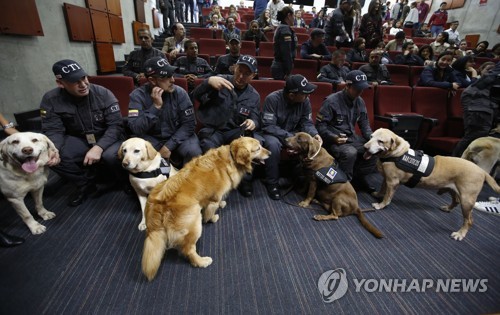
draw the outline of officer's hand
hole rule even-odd
[[[177,50],[179,49],[173,49],[169,54],[169,55],[171,59],[175,59],[179,51]]]
[[[188,83],[192,83],[192,85],[195,81],[196,77],[194,74],[188,74],[184,76],[186,79]]]
[[[89,150],[85,156],[83,163],[85,165],[91,165],[99,162],[101,158],[103,150],[100,146],[96,145]]]
[[[250,119],[246,119],[240,126],[240,127],[244,127],[246,131],[247,130],[253,131],[255,128],[256,127],[254,121]]]
[[[160,154],[163,158],[168,159],[169,159],[171,155],[171,151],[165,146],[162,146],[162,147],[159,151]]]
[[[456,82],[453,82],[452,85],[453,90],[458,90],[460,86],[460,84]]]
[[[164,91],[163,89],[157,86],[155,86],[152,90],[151,95],[154,105],[157,109],[161,109],[163,105],[162,95]]]
[[[224,88],[231,90],[234,88],[233,84],[227,80],[221,77],[215,76],[213,76],[209,78],[208,83],[211,87],[217,90],[220,90]]]
[[[321,55],[315,54],[311,54],[311,57],[315,59],[320,59],[323,57]]]
[[[345,144],[347,142],[348,138],[349,137],[343,136],[334,136],[334,141],[335,143],[340,145],[341,144]]]
[[[50,151],[49,152],[49,160],[46,165],[50,167],[51,166],[53,166],[59,164],[60,160],[59,151],[57,150],[52,150]]]
[[[318,134],[313,137],[313,138],[319,141],[320,143],[320,147],[323,143],[323,141],[320,135]]]

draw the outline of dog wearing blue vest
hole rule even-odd
[[[288,152],[298,155],[301,161],[302,166],[308,178],[308,189],[306,199],[298,204],[302,207],[308,207],[315,198],[323,208],[330,213],[327,215],[315,215],[314,219],[318,221],[331,220],[336,220],[340,217],[350,215],[356,215],[362,226],[377,238],[382,238],[383,234],[375,227],[367,221],[359,206],[356,192],[348,180],[346,175],[334,164],[334,158],[322,147],[322,143],[305,132],[298,132],[293,136],[285,139]]]
[[[463,225],[458,231],[451,234],[452,239],[463,240],[472,225],[472,209],[485,181],[493,188],[496,193],[500,193],[500,187],[490,175],[478,166],[471,162],[457,157],[439,156],[431,157],[411,149],[408,142],[388,129],[380,128],[373,133],[370,140],[365,145],[365,160],[374,156],[380,157],[377,166],[384,178],[380,191],[373,193],[373,197],[383,198],[381,202],[371,204],[376,209],[382,209],[389,205],[399,184],[404,184],[411,187],[415,186],[423,188],[438,189],[438,195],[447,192],[452,196],[451,204],[439,207],[442,210],[448,212],[461,203],[463,218]]]
[[[119,159],[122,160],[122,165],[129,173],[129,180],[137,195],[140,203],[142,214],[142,218],[140,223],[137,228],[142,231],[146,229],[144,212],[148,196],[151,191],[157,184],[166,180],[170,177],[176,174],[178,170],[171,166],[169,162],[163,159],[160,154],[151,143],[141,138],[134,137],[123,142],[118,152]]]

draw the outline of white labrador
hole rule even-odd
[[[162,158],[159,152],[155,150],[151,143],[141,138],[131,138],[122,143],[117,155],[122,161],[122,165],[129,173],[129,180],[139,199],[142,212],[142,218],[138,228],[141,231],[146,229],[144,211],[149,193],[157,184],[166,180],[177,173],[177,169],[171,166],[169,171],[162,164]]]
[[[53,143],[44,135],[38,133],[28,132],[21,132],[10,135],[0,143],[0,180],[1,182],[0,189],[4,195],[34,235],[46,232],[46,227],[35,220],[24,203],[24,199],[28,192],[32,195],[38,215],[45,220],[53,219],[56,215],[45,208],[42,201],[44,186],[47,181],[49,170],[48,163],[52,154],[57,151]]]

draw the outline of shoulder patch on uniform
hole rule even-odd
[[[139,110],[137,109],[130,109],[128,112],[128,117],[137,117],[139,113]]]
[[[264,113],[263,115],[263,119],[266,120],[273,120],[274,118],[274,114],[272,113]]]
[[[190,116],[190,115],[194,114],[194,109],[192,108],[187,109],[185,110],[185,114],[186,116]]]
[[[284,41],[291,41],[292,40],[291,36],[284,36],[283,40],[284,38]]]
[[[115,112],[120,111],[119,105],[117,104],[116,104],[112,106],[111,105],[110,110],[111,112]]]
[[[43,109],[40,109],[40,116],[43,118],[45,118],[47,113],[47,111]]]

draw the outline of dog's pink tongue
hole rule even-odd
[[[366,161],[367,160],[370,159],[372,155],[367,151],[365,151],[363,157]]]
[[[22,164],[22,169],[28,173],[30,173],[34,172],[38,169],[38,165],[37,165],[35,160],[28,160]]]

